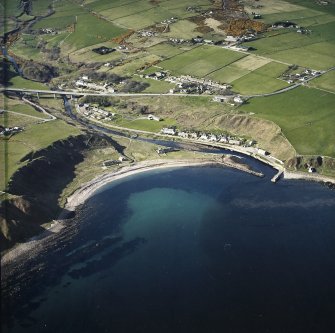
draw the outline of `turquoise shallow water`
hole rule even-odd
[[[267,179],[262,179],[230,169],[212,168],[184,168],[172,170],[155,171],[130,177],[106,186],[86,203],[74,224],[76,228],[64,232],[57,243],[29,264],[29,268],[42,267],[37,275],[26,279],[25,288],[30,291],[17,296],[16,305],[8,308],[6,324],[2,326],[6,332],[250,332],[335,332],[335,221],[335,192],[317,184],[293,181],[281,181],[275,185]]]

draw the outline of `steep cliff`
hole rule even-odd
[[[75,169],[76,165],[84,160],[85,154],[88,150],[100,147],[106,147],[114,144],[109,139],[89,134],[85,134],[74,137],[71,137],[65,140],[55,142],[47,148],[34,153],[29,154],[22,159],[28,163],[24,167],[20,168],[11,178],[8,188],[8,193],[12,195],[11,199],[5,200],[1,203],[0,212],[0,236],[1,252],[18,242],[24,241],[43,230],[41,224],[45,223],[57,218],[61,210],[58,203],[58,199],[63,190],[71,181],[75,175]]]

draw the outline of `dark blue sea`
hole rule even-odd
[[[95,332],[138,332],[269,333],[335,333],[335,191],[316,183],[282,180],[275,184],[271,183],[268,169],[266,178],[259,178],[233,169],[213,167],[193,167],[146,172],[106,185],[82,207],[76,218],[68,222],[68,226],[44,244],[40,252],[18,265],[16,272],[6,283],[3,302],[2,324],[3,332],[23,332],[27,333],[50,332],[74,333]]]

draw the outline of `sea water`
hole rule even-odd
[[[69,231],[44,253],[39,255],[26,269],[35,275],[23,279],[23,292],[6,311],[6,317],[3,332],[228,332],[305,332],[335,332],[335,192],[319,184],[297,181],[282,180],[276,184],[271,183],[268,176],[264,179],[227,168],[191,167],[147,172],[108,184],[86,202],[77,219],[76,228]]]

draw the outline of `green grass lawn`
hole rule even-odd
[[[310,86],[319,88],[331,91],[335,93],[335,71],[333,70],[319,77],[314,80],[310,81],[309,84]]]
[[[180,75],[189,75],[199,77],[203,77],[240,59],[246,56],[245,54],[213,46],[206,46],[204,45],[178,55],[158,64],[165,69],[170,70],[173,74]]]
[[[88,14],[78,15],[78,20],[76,24],[75,31],[64,41],[70,49],[79,49],[88,46],[104,42],[109,41],[113,38],[123,34],[126,30],[114,25],[110,22],[100,19],[95,16]]]
[[[64,16],[52,16],[38,22],[34,25],[34,29],[48,28],[63,29],[75,23],[75,16],[73,12],[72,15]]]
[[[246,44],[255,48],[256,49],[255,53],[261,55],[280,61],[305,67],[316,69],[326,69],[335,66],[335,59],[333,55],[335,47],[335,36],[333,32],[335,28],[335,21],[313,26],[311,34],[305,35],[297,33],[294,29],[283,29],[270,32],[266,34],[264,38]]]
[[[254,98],[247,104],[240,107],[242,111],[255,113],[255,116],[273,121],[281,127],[283,133],[295,148],[299,154],[312,155],[323,155],[335,157],[335,133],[334,129],[335,117],[335,112],[334,108],[335,102],[335,94],[325,92],[310,88],[300,87],[285,93],[268,97]]]
[[[208,77],[216,81],[223,83],[230,83],[261,67],[271,61],[269,60],[252,55],[249,55],[227,66],[208,75]]]
[[[142,92],[147,93],[168,93],[171,88],[172,90],[175,86],[175,85],[165,81],[159,81],[151,79],[140,78],[134,77],[135,81],[144,82],[149,84],[151,85]]]
[[[117,118],[115,121],[111,122],[111,124],[119,126],[126,128],[147,131],[155,133],[160,131],[163,127],[171,126],[176,124],[175,120],[171,119],[165,119],[160,121],[156,121],[144,119],[128,120],[124,118]]]
[[[191,47],[188,47],[188,50],[183,49],[181,46],[176,46],[166,43],[160,43],[148,48],[147,47],[147,51],[152,54],[165,58],[169,58],[173,56],[175,56],[191,49]]]
[[[239,93],[244,94],[255,94],[268,93],[287,87],[288,85],[285,81],[277,79],[287,68],[287,66],[280,63],[271,62],[250,73],[232,82],[233,90]]]
[[[7,172],[8,178],[19,168],[23,165],[20,160],[31,151],[36,151],[46,147],[58,140],[65,139],[71,135],[77,135],[81,132],[76,128],[60,120],[52,121],[45,123],[37,124],[35,120],[30,120],[30,123],[27,123],[24,131],[17,134],[7,139],[0,139],[0,153],[1,159],[0,172],[3,176],[5,173],[5,167]],[[19,124],[20,119],[28,119],[29,118],[11,114],[7,114],[9,125]],[[5,177],[1,177],[0,184],[2,190],[5,186]],[[0,122],[4,124],[4,115],[1,115]]]
[[[118,24],[118,25],[133,29],[141,29],[162,21],[172,17],[177,17],[180,19],[194,15],[185,9],[190,5],[199,6],[204,9],[210,7],[211,5],[207,0],[195,0],[190,3],[188,0],[178,0],[160,1],[156,3],[145,0],[135,0],[131,1],[127,0],[116,0],[112,1],[106,0],[98,0],[87,3],[86,6],[99,13]],[[171,30],[174,31],[174,23],[171,27]]]
[[[42,113],[37,111],[31,106],[27,104],[23,104],[19,103],[21,104],[10,104],[7,106],[7,110],[20,114],[32,116],[43,119],[47,119],[50,118],[46,115]]]
[[[115,25],[111,22],[102,19],[90,13],[78,3],[73,2],[69,0],[62,0],[64,1],[54,3],[55,13],[49,17],[39,21],[33,27],[34,29],[47,28],[52,28],[64,30],[64,29],[73,24],[75,25],[75,31],[68,36],[65,40],[65,45],[68,50],[76,50],[88,46],[108,41],[115,37],[124,33],[128,30]]]
[[[19,76],[14,76],[16,77],[11,78],[9,82],[9,87],[16,88],[34,89],[41,90],[49,90],[49,86],[48,88],[46,85],[39,82],[37,82],[25,79]]]
[[[209,75],[207,77],[215,81],[222,83],[230,83],[250,73],[250,71],[246,69],[239,68],[233,64],[232,64],[212,73]]]

